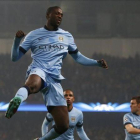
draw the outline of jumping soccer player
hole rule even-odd
[[[65,90],[64,92],[64,96],[67,102],[67,105],[69,117],[69,129],[64,133],[55,139],[56,140],[74,140],[74,132],[75,126],[77,131],[79,137],[80,137],[81,140],[89,140],[89,139],[86,134],[83,128],[83,113],[79,110],[74,107],[73,108],[73,103],[75,99],[74,96],[73,92],[70,90]],[[53,121],[53,125],[55,124],[53,120],[53,118],[51,114],[49,113],[47,113],[46,118],[45,118],[43,123],[42,126],[42,135],[44,138],[47,131],[48,133],[48,128],[52,121]]]
[[[47,134],[46,140],[50,140],[56,138],[67,130],[69,126],[69,122],[67,106],[66,101],[63,94],[63,90],[61,84],[61,80],[65,78],[61,74],[62,61],[66,56],[68,52],[73,58],[76,62],[81,64],[91,66],[97,66],[102,67],[106,69],[108,68],[107,64],[105,60],[96,60],[90,59],[81,54],[78,50],[73,37],[69,32],[62,30],[59,26],[62,20],[63,15],[62,11],[60,7],[55,6],[48,8],[46,15],[47,21],[45,26],[41,28],[35,30],[28,33],[21,45],[20,42],[25,35],[25,33],[21,30],[17,32],[14,41],[12,48],[12,52],[11,55],[12,61],[16,61],[20,59],[30,48],[31,50],[31,56],[33,59],[32,63],[29,66],[27,70],[25,85],[18,90],[14,98],[11,100],[5,115],[7,118],[11,118],[16,112],[20,104],[27,99],[28,95],[36,93],[40,91],[42,92],[44,100],[48,110],[52,115],[55,122],[55,125]]]
[[[133,97],[131,100],[130,105],[131,109],[131,113],[128,113],[124,115],[123,121],[125,128],[125,133],[126,135],[125,140],[140,140],[140,96],[135,96],[137,97]]]

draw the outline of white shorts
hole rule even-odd
[[[60,83],[62,81],[53,78],[47,73],[42,70],[38,68],[30,68],[30,66],[26,73],[26,80],[30,75],[35,74],[42,78],[46,84],[46,86],[39,92],[42,92],[43,98],[45,102],[45,105],[48,106],[67,106],[66,100],[65,100],[63,92],[63,89]]]

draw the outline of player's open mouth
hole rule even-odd
[[[60,22],[63,20],[60,18],[58,18],[57,21]]]
[[[61,23],[61,20],[58,20],[58,23]]]

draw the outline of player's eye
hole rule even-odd
[[[56,15],[60,15],[59,11],[58,13],[57,11]]]

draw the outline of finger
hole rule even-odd
[[[18,32],[17,30],[16,37],[24,37],[25,35],[23,31],[19,30]]]
[[[17,35],[24,36],[24,32],[20,30],[17,32],[19,34]]]
[[[103,67],[106,69],[108,69],[108,67]]]
[[[19,30],[16,34],[17,38],[18,37],[22,36],[22,34]]]
[[[20,34],[21,34],[25,36],[26,34],[21,30],[19,30]]]
[[[102,64],[103,68],[109,69],[108,68],[108,66],[106,61],[102,59]]]
[[[108,69],[108,66],[106,65],[102,66],[107,69]]]

